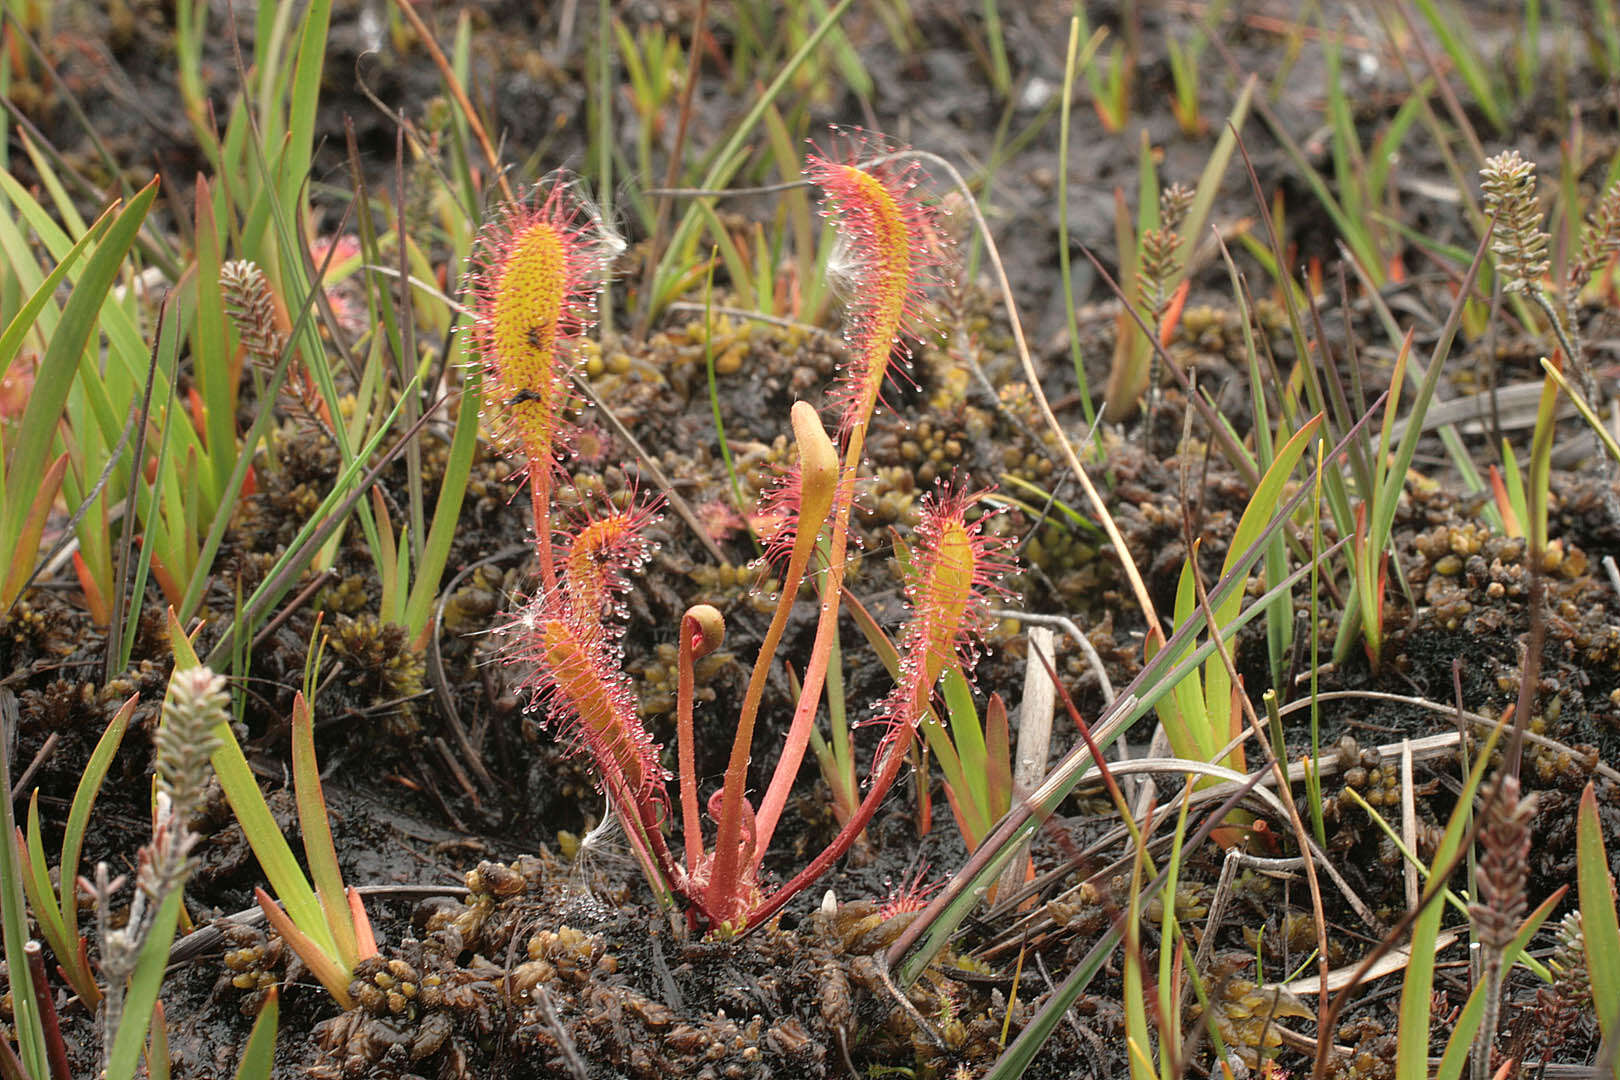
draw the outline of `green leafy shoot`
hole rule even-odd
[[[1588,783],[1582,795],[1577,817],[1577,879],[1588,972],[1590,977],[1593,1004],[1606,1043],[1612,1046],[1620,1037],[1620,922],[1617,918],[1615,894],[1600,825],[1596,795],[1592,784]],[[1620,1076],[1620,1061],[1612,1057],[1616,1076]]]
[[[92,1007],[101,1001],[101,993],[88,963],[84,938],[78,933],[78,910],[76,888],[70,887],[57,890],[51,883],[42,843],[37,789],[29,804],[27,842],[21,849],[28,898],[41,932],[74,992]],[[85,834],[92,809],[122,740],[139,699],[133,694],[119,709],[95,746],[78,783],[64,829],[63,841],[58,863],[61,882],[76,883]]]

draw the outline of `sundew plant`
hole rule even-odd
[[[838,267],[851,283],[845,328],[850,357],[827,402],[836,415],[836,438],[827,433],[817,408],[801,400],[790,411],[799,459],[760,500],[768,556],[780,569],[782,585],[742,703],[725,780],[702,809],[692,754],[694,725],[716,721],[694,714],[693,663],[722,644],[725,620],[711,605],[694,606],[680,620],[677,758],[679,796],[671,800],[662,753],[641,722],[622,657],[622,595],[649,553],[644,531],[655,515],[650,502],[565,517],[551,504],[555,470],[578,411],[570,383],[613,241],[560,177],[544,183],[519,206],[503,210],[481,240],[476,305],[480,346],[490,376],[489,415],[523,465],[531,495],[540,585],[507,629],[509,659],[522,669],[536,711],[590,763],[655,893],[685,907],[694,925],[733,934],[759,924],[828,870],[850,847],[905,769],[908,751],[944,671],[972,668],[986,601],[1010,565],[1001,541],[987,535],[977,496],[946,482],[922,501],[905,585],[910,614],[899,639],[899,679],[874,715],[881,738],[872,752],[866,794],[837,837],[785,884],[772,888],[760,871],[808,747],[836,632],[868,427],[889,376],[903,375],[927,290],[940,284],[949,249],[932,209],[918,195],[921,173],[915,164],[896,164],[883,141],[859,136],[846,159],[811,156],[805,176],[824,193],[823,211],[838,231]],[[822,600],[816,634],[792,719],[758,805],[745,792],[761,701],[792,606],[808,581]],[[674,816],[682,842],[672,851],[663,831]]]

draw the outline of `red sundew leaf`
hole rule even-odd
[[[566,417],[575,395],[569,376],[577,364],[576,344],[595,322],[596,302],[612,261],[624,246],[567,174],[557,173],[539,182],[524,199],[501,206],[479,236],[472,259],[471,287],[476,347],[486,366],[485,409],[499,435],[535,463],[548,463],[567,440]]]
[[[640,571],[655,548],[645,532],[659,521],[659,499],[642,499],[632,492],[623,510],[613,505],[602,511],[583,510],[574,521],[560,528],[566,539],[558,551],[563,588],[571,618],[582,627],[596,625],[617,638],[617,619],[623,616],[623,598],[632,587],[628,575]]]
[[[952,247],[940,227],[938,210],[925,204],[915,193],[925,175],[917,163],[886,160],[895,152],[883,137],[856,129],[833,128],[834,138],[846,144],[839,153],[816,150],[806,158],[806,176],[824,192],[821,213],[836,226],[840,244],[831,261],[831,271],[853,285],[844,328],[852,357],[841,374],[835,394],[841,417],[840,430],[845,433],[867,422],[881,395],[892,356],[898,353],[903,362],[911,357],[908,340],[919,341],[923,331],[922,304],[928,287],[947,284]]]
[[[545,713],[545,723],[560,737],[591,759],[601,791],[626,792],[640,805],[663,800],[662,781],[667,777],[659,762],[659,749],[638,719],[636,698],[628,676],[621,670],[619,650],[602,630],[600,620],[582,624],[574,619],[563,596],[553,591],[530,603],[504,632],[512,639],[507,651],[509,661],[529,667],[522,684],[533,693],[531,708]]]
[[[891,722],[909,724],[918,717],[940,675],[952,660],[960,662],[964,674],[971,671],[977,660],[975,633],[985,617],[988,594],[1002,592],[1001,579],[1013,567],[1005,539],[984,532],[989,515],[967,522],[967,511],[980,497],[944,484],[922,498],[919,521],[912,538],[910,562],[904,588],[912,613],[899,639],[900,676],[894,691],[880,709],[880,715]]]

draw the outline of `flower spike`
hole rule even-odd
[[[914,193],[924,173],[914,162],[901,164],[882,160],[895,152],[879,137],[857,130],[848,133],[853,151],[837,159],[818,150],[807,158],[806,175],[825,194],[820,212],[838,228],[839,247],[832,264],[853,283],[853,298],[846,319],[846,339],[852,356],[838,389],[842,434],[867,422],[879,400],[892,355],[898,352],[905,361],[910,355],[907,339],[920,340],[922,327],[921,304],[927,287],[948,283],[944,271],[949,244],[940,227],[937,211],[923,203]],[[834,127],[835,136],[846,134]]]

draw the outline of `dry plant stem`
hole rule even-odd
[[[1441,901],[1445,890],[1433,889],[1416,908],[1409,909],[1395,925],[1362,959],[1343,989],[1334,995],[1323,1016],[1319,1018],[1319,1030],[1332,1031],[1337,1019],[1348,1003],[1349,997],[1363,982],[1367,975],[1384,956],[1398,948],[1398,943],[1406,939],[1412,926],[1427,905]],[[1488,807],[1488,803],[1469,826],[1449,864],[1431,874],[1431,880],[1445,881],[1463,864],[1477,839],[1482,814]],[[1330,1044],[1323,1042],[1318,1048],[1311,1075],[1312,1080],[1326,1080]],[[1321,985],[1327,987],[1327,979],[1323,978]]]
[[[1415,791],[1411,740],[1402,740],[1399,764],[1401,791],[1402,838],[1409,851],[1417,851]],[[1411,860],[1403,860],[1405,896],[1408,908],[1415,907],[1422,896],[1417,865]]]
[[[1051,408],[1034,365],[1010,283],[995,240],[964,178],[948,160],[930,152],[909,149],[891,156],[895,159],[908,158],[929,162],[949,176],[964,200],[983,242],[997,281],[1026,380],[1047,426],[1056,437],[1065,457],[1114,547],[1137,601],[1148,624],[1149,633],[1162,633],[1150,596],[1132,558],[1129,550],[1102,498],[1087,474]]]
[[[1397,6],[1410,32],[1410,39],[1420,52],[1448,112],[1465,138],[1476,162],[1483,162],[1485,158],[1483,147],[1475,130],[1448,79],[1446,70],[1429,45],[1419,26],[1418,20],[1409,3],[1404,0],[1397,0]]]
[[[1523,744],[1530,715],[1536,700],[1546,625],[1544,590],[1545,586],[1542,564],[1545,549],[1533,539],[1545,536],[1544,531],[1531,529],[1533,538],[1528,550],[1530,577],[1527,601],[1529,608],[1529,630],[1518,697],[1514,713],[1511,737],[1503,757],[1503,771],[1517,777],[1520,771]]]
[[[534,1000],[540,1010],[543,1024],[555,1042],[563,1061],[571,1075],[578,1080],[588,1080],[589,1072],[568,1030],[559,1020],[553,1003],[543,982],[537,983],[532,992]]]
[[[23,772],[11,787],[10,796],[14,803],[21,799],[37,771],[50,759],[60,741],[60,732],[52,731]]]
[[[1328,691],[1317,694],[1318,702],[1355,699],[1373,701],[1387,701],[1411,705],[1444,714],[1458,714],[1473,726],[1487,730],[1495,729],[1499,721],[1473,712],[1459,711],[1454,707],[1418,697],[1371,691]],[[1573,752],[1570,746],[1534,732],[1525,731],[1525,740],[1547,749],[1563,752]],[[1594,774],[1603,776],[1620,784],[1620,771],[1599,760],[1593,768]],[[1309,707],[1309,699],[1302,699],[1281,708],[1282,715],[1287,715]],[[1376,747],[1383,757],[1392,759],[1398,752],[1398,744]],[[1303,777],[1303,767],[1291,766],[1290,777],[1296,780]],[[1415,759],[1422,760],[1426,755],[1417,751],[1426,740],[1414,740]],[[1334,767],[1337,761],[1336,757],[1324,756],[1322,768]],[[1448,749],[1457,736],[1449,734],[1443,737]],[[1292,775],[1295,769],[1299,770],[1299,776]]]
[[[1241,445],[1204,396],[1191,393],[1191,384],[1186,373],[1169,358],[1157,332],[1132,305],[1124,303],[1124,293],[1117,281],[1107,270],[1092,250],[1081,244],[1081,250],[1106,286],[1120,299],[1123,311],[1129,315],[1146,337],[1164,369],[1175,378],[1190,404],[1204,420],[1215,442],[1220,445],[1228,462],[1250,486],[1257,484],[1260,478],[1259,473]]]
[[[39,941],[31,939],[24,946],[31,981],[34,987],[52,1080],[71,1080],[72,1075],[69,1067],[66,1050],[61,1033],[54,995],[49,984],[43,956],[43,948]]]
[[[570,374],[571,381],[637,456],[638,464],[651,479],[667,503],[690,528],[694,536],[717,564],[727,562],[726,557],[706,530],[690,505],[673,487],[655,460],[647,452],[620,418],[605,404],[587,379],[574,372]]]
[[[1276,784],[1276,773],[1267,767],[1246,776],[1224,767],[1174,758],[1144,758],[1113,764],[1110,768],[1116,777],[1154,773],[1191,772],[1220,779],[1224,783],[1195,791],[1191,797],[1193,805],[1200,806],[1222,795],[1235,783],[1252,790],[1251,804],[1262,811],[1284,817],[1289,813],[1287,806],[1270,788]],[[1352,909],[1370,928],[1380,928],[1381,924],[1367,904],[1336,869],[1325,851],[1312,841],[1305,847],[1315,864],[1319,866],[1345,898]]]
[[[1029,657],[1025,673],[1024,691],[1019,711],[1019,731],[1012,792],[1013,799],[1023,799],[1036,788],[1044,777],[1050,748],[1056,688],[1047,672],[1053,653],[1054,635],[1051,629],[1036,627],[1027,632]],[[1023,884],[1029,862],[1029,844],[1020,846],[1008,863],[998,884],[997,896],[1009,895]]]
[[[1116,698],[1116,693],[1100,656],[1085,634],[1075,622],[1067,617],[1037,614],[1008,609],[989,609],[986,614],[997,619],[1009,619],[1038,626],[1051,626],[1064,630],[1086,657],[1089,666],[1098,680],[1100,692],[1106,705],[1111,706]]]
[[[429,53],[478,142],[501,188],[504,199],[509,202],[515,201],[514,195],[493,145],[469,97],[432,33],[415,10],[411,0],[395,0],[395,5],[405,17]]]

